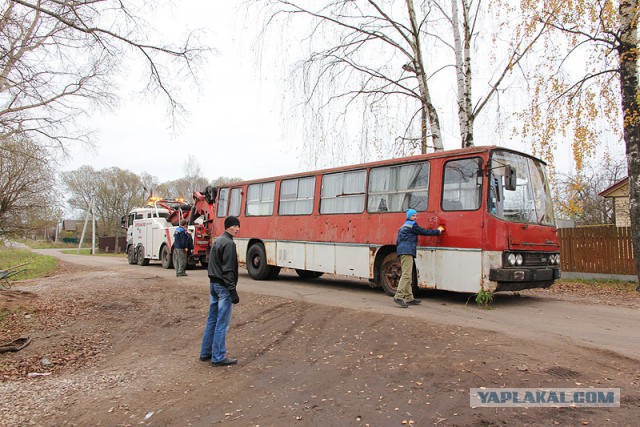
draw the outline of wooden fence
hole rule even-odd
[[[116,247],[116,237],[99,237],[98,248],[100,252],[119,252],[121,253],[126,252],[127,244],[127,238],[124,236],[120,236],[118,239],[118,247]]]
[[[631,227],[602,226],[579,228],[568,228],[558,229],[561,242],[561,271],[608,274],[637,275],[631,240]]]

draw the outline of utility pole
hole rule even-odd
[[[92,247],[91,254],[95,254],[95,219],[93,213],[93,202],[94,198],[93,193],[90,199],[89,208],[86,215],[84,224],[77,252],[79,255],[84,238],[88,220],[91,215],[93,223],[92,226],[93,231],[92,236]]]

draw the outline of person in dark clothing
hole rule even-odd
[[[210,253],[208,265],[208,274],[210,281],[210,300],[209,313],[204,333],[200,354],[200,361],[209,361],[215,366],[224,366],[237,364],[237,359],[226,357],[226,335],[230,324],[232,312],[232,304],[239,304],[239,297],[236,290],[238,277],[238,264],[236,246],[233,240],[240,228],[240,223],[237,217],[229,216],[224,221],[225,232],[216,239]]]
[[[181,219],[177,228],[174,233],[174,237],[173,250],[176,255],[176,263],[175,268],[177,277],[187,276],[186,272],[187,260],[189,252],[193,250],[193,239],[186,229],[187,225],[187,220]]]
[[[434,229],[426,229],[419,226],[416,221],[417,217],[417,212],[413,209],[407,209],[406,214],[407,219],[398,232],[397,243],[397,247],[396,251],[401,263],[401,275],[393,301],[403,308],[407,308],[410,305],[416,305],[422,302],[414,298],[412,288],[414,260],[416,256],[418,235],[437,236],[445,232],[445,228],[441,225]]]

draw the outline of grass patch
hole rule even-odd
[[[55,242],[53,241],[35,240],[25,239],[23,240],[18,240],[18,242],[26,245],[33,249],[44,249],[67,248],[77,248],[79,244],[75,243],[66,243],[62,241]],[[83,247],[90,247],[91,244],[90,240],[87,244],[86,240],[83,244]]]
[[[486,309],[490,309],[494,299],[493,294],[489,291],[482,289],[476,296],[475,300],[477,305],[481,307]]]
[[[11,277],[9,281],[30,279],[39,277],[43,277],[52,273],[58,268],[58,263],[55,257],[37,254],[29,250],[22,249],[0,248],[0,270],[7,270],[21,264],[28,264],[20,268],[26,268],[27,270]]]

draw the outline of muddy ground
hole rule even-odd
[[[424,305],[400,310],[379,290],[367,288],[366,282],[322,278],[303,283],[294,274],[286,273],[276,282],[254,282],[242,271],[239,289],[241,303],[235,307],[227,344],[230,356],[239,358],[238,366],[214,367],[197,359],[208,306],[206,272],[190,270],[188,278],[176,278],[173,271],[156,266],[129,266],[124,259],[105,258],[83,262],[81,256],[65,258],[64,269],[52,277],[18,283],[9,291],[0,291],[0,339],[4,343],[27,334],[32,340],[22,351],[0,353],[0,425],[83,426],[207,426],[221,424],[234,426],[333,425],[373,426],[432,425],[448,426],[635,425],[640,417],[640,343],[636,334],[640,313],[640,298],[627,293],[595,295],[556,291],[538,291],[498,296],[492,311],[479,308],[464,295],[426,292]],[[468,390],[478,387],[578,387],[621,388],[620,408],[471,408]],[[543,318],[556,319],[557,331],[539,321]],[[575,313],[585,313],[584,321],[575,318]]]

